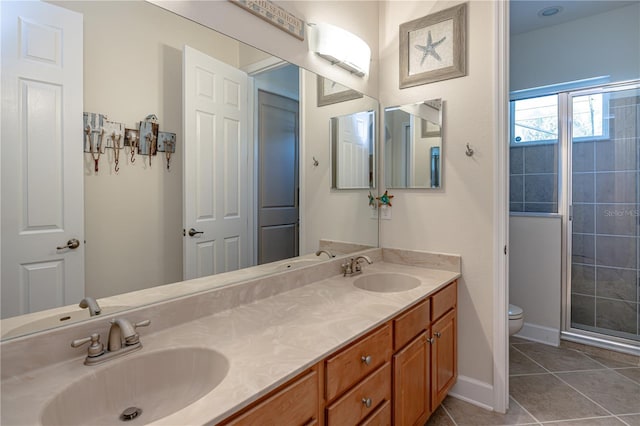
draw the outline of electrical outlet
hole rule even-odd
[[[378,209],[376,208],[370,208],[370,218],[373,219],[378,219]]]
[[[380,215],[381,219],[386,220],[391,220],[392,217],[391,208],[383,205],[383,206],[380,207]]]

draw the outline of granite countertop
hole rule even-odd
[[[208,394],[185,408],[151,423],[155,425],[200,424],[214,424],[251,403],[316,363],[328,355],[388,320],[400,312],[459,277],[459,272],[409,266],[386,262],[377,262],[371,265],[365,265],[363,274],[352,277],[335,276],[170,328],[154,332],[152,327],[140,330],[143,349],[130,355],[95,366],[83,366],[81,357],[48,366],[4,380],[2,384],[2,423],[9,425],[29,425],[40,424],[40,414],[52,397],[69,385],[115,363],[171,348],[194,347],[214,349],[229,359],[229,369],[225,378]],[[393,293],[379,293],[362,290],[352,285],[356,278],[377,272],[398,272],[419,278],[421,285],[411,290]],[[141,417],[129,423],[145,424],[144,412]]]

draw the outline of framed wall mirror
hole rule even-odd
[[[84,219],[84,234],[73,236],[81,242],[78,250],[55,250],[55,246],[63,244],[70,236],[50,244],[57,260],[79,255],[82,250],[80,295],[67,296],[63,286],[47,285],[47,292],[39,293],[36,285],[29,294],[17,280],[4,278],[10,264],[2,262],[2,340],[89,319],[89,312],[78,307],[81,298],[89,296],[99,300],[104,314],[138,308],[132,293],[154,295],[141,304],[152,303],[207,289],[201,281],[182,281],[190,277],[213,275],[227,277],[215,285],[226,285],[246,278],[280,272],[279,266],[303,265],[328,259],[314,254],[324,244],[337,255],[378,245],[378,223],[371,218],[365,190],[336,192],[331,190],[329,118],[363,111],[378,110],[378,101],[368,96],[320,107],[317,98],[317,75],[146,1],[53,1],[27,3],[57,8],[64,13],[82,14],[84,24],[77,38],[83,40],[84,48],[80,47],[80,87],[83,91],[77,101],[84,111],[107,114],[109,119],[132,126],[149,114],[157,115],[161,130],[176,133],[176,148],[168,170],[165,156],[135,156],[132,162],[129,147],[121,152],[119,172],[114,169],[114,150],[107,148],[101,155],[99,172],[95,172],[91,154],[78,150],[80,167],[72,180],[83,183],[84,200],[72,208]],[[220,238],[227,246],[213,250],[202,222],[185,220],[186,193],[206,186],[193,184],[192,171],[203,166],[204,157],[218,159],[210,145],[203,147],[199,156],[186,158],[195,138],[185,136],[189,119],[182,104],[189,78],[203,91],[212,87],[203,75],[188,74],[185,70],[187,46],[220,63],[226,69],[247,79],[247,90],[236,98],[249,118],[247,127],[238,126],[238,140],[222,140],[219,146],[226,146],[224,162],[207,168],[209,181],[227,185],[210,191],[225,195],[214,202],[198,193],[200,218],[243,216],[244,239]],[[3,203],[2,255],[12,244],[4,225],[8,203]],[[191,266],[186,245],[196,246],[196,275],[185,273]],[[268,222],[275,216],[271,208],[286,206],[286,221]],[[28,294],[42,303],[11,302],[8,296]],[[205,209],[205,203],[223,208],[214,214]],[[282,255],[261,258],[260,253],[274,254],[276,244]],[[1,2],[4,17],[5,8],[22,2]],[[3,24],[2,43],[16,35],[5,33]],[[273,229],[288,228],[285,239]],[[290,146],[281,145],[283,128]],[[246,269],[241,276],[224,272]],[[3,148],[3,182],[7,157]],[[126,31],[113,31],[114,21]],[[283,126],[259,127],[279,121]],[[14,328],[12,324],[28,324],[24,329]],[[44,275],[40,283],[52,282]],[[229,93],[217,87],[217,93]],[[6,121],[3,113],[3,136]],[[312,158],[320,160],[315,167]]]
[[[442,169],[443,159],[443,101],[439,98],[418,103],[385,108],[384,115],[384,158],[385,184],[387,188],[411,188],[434,189],[441,188],[443,177]]]
[[[366,189],[375,188],[375,175],[376,113],[373,109],[368,111],[362,111],[336,117],[330,119],[332,187],[332,189]]]

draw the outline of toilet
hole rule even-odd
[[[509,336],[513,335],[520,331],[523,326],[524,322],[524,316],[523,309],[518,306],[509,303],[508,316],[509,314]]]

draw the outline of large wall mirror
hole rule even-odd
[[[441,188],[443,184],[442,164],[443,146],[443,103],[440,98],[418,103],[385,108],[384,117],[384,153],[385,185],[389,188]]]
[[[168,165],[164,154],[152,157],[138,155],[133,162],[128,147],[119,154],[119,172],[114,169],[114,150],[107,148],[101,156],[99,171],[95,172],[92,154],[84,154],[84,167],[76,178],[84,181],[84,205],[76,206],[84,214],[84,282],[82,296],[119,301],[106,307],[105,313],[137,307],[127,300],[126,294],[202,276],[247,268],[261,275],[280,271],[276,268],[267,268],[267,263],[305,257],[309,262],[326,260],[326,255],[314,256],[319,248],[330,247],[338,254],[378,245],[378,223],[370,217],[367,196],[372,175],[368,173],[362,190],[332,191],[330,118],[366,111],[378,111],[378,101],[366,96],[322,106],[317,93],[318,76],[145,1],[52,1],[47,3],[83,14],[83,111],[106,114],[109,119],[131,127],[151,113],[157,116],[161,131],[177,133],[177,148]],[[206,166],[204,160],[218,161],[220,154],[206,144],[193,159],[185,148],[195,143],[188,135],[191,122],[182,105],[190,77],[184,46],[246,78],[246,96],[239,98],[248,121],[238,127],[238,137],[231,152],[227,142],[224,161]],[[18,284],[4,279],[5,268],[11,267],[2,261],[2,339],[70,323],[44,321],[29,328],[8,334],[10,321],[56,308],[54,319],[62,307],[70,311],[68,317],[89,319],[89,312],[78,307],[79,297],[65,299],[57,289],[36,297],[39,303],[4,303],[5,290]],[[201,217],[228,217],[242,215],[241,223],[247,223],[242,237],[222,237],[226,245],[221,248],[206,239],[209,231],[191,237],[182,229],[200,231],[206,225]],[[193,191],[200,207],[190,223],[184,201]],[[154,290],[160,300],[195,291],[183,282],[181,293]],[[209,181],[193,184],[193,172],[207,166]],[[207,212],[205,204],[228,207],[224,210]],[[196,86],[207,89],[206,79],[197,79]],[[373,139],[376,124],[366,130]],[[2,254],[8,245],[3,231]],[[368,157],[366,166],[375,171],[375,166]],[[213,192],[223,194],[221,199],[211,199]],[[230,283],[250,275],[224,281]],[[202,132],[194,137],[202,141]]]

